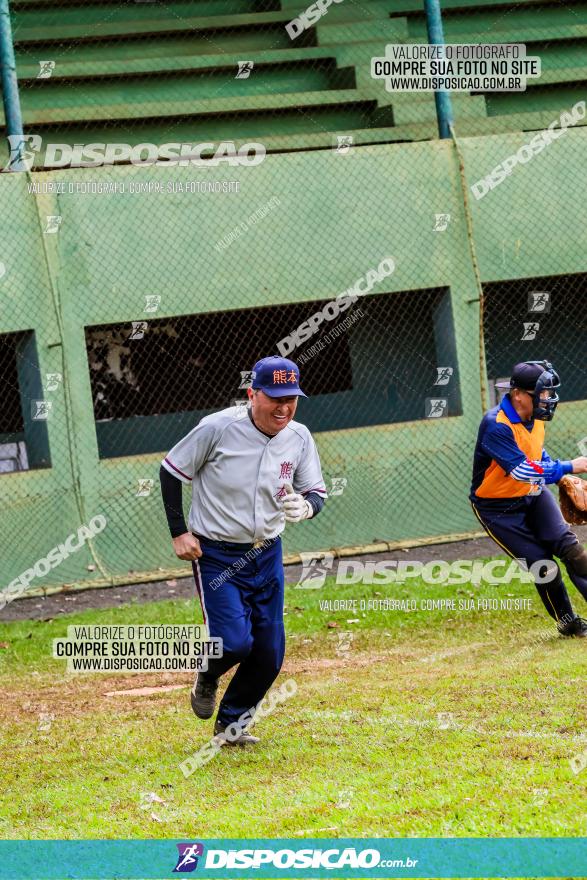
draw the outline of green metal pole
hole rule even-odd
[[[23,125],[21,111],[12,32],[9,7],[9,0],[0,0],[0,77],[4,110],[10,155],[9,163],[5,170],[10,171],[20,171],[27,170],[22,158],[24,139]]]

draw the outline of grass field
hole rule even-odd
[[[23,838],[227,837],[462,836],[582,836],[587,834],[587,770],[574,774],[569,760],[587,749],[586,692],[587,645],[584,640],[561,640],[530,585],[464,588],[423,586],[337,586],[330,579],[321,590],[286,590],[288,647],[282,679],[294,678],[298,692],[255,728],[262,741],[255,749],[226,749],[187,779],[177,767],[211,736],[211,723],[196,720],[188,705],[192,674],[108,675],[68,675],[63,662],[51,658],[51,639],[65,635],[67,624],[192,622],[201,618],[194,601],[170,601],[88,612],[43,622],[24,621],[0,625],[0,694],[4,715],[1,749],[6,757],[0,809],[0,838]],[[320,610],[319,602],[327,599],[385,597],[503,598],[514,595],[532,599],[530,611],[378,611],[351,613]],[[177,684],[185,686],[147,696],[106,696],[109,691]]]

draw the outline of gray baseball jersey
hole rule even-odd
[[[327,494],[315,443],[307,427],[293,420],[274,437],[268,437],[255,427],[246,409],[236,406],[204,417],[196,427],[173,447],[161,465],[183,482],[192,484],[192,500],[188,523],[190,531],[210,539],[241,543],[256,542],[275,537],[284,530],[285,521],[282,505],[285,483],[292,484],[295,491],[304,494],[313,491],[325,498]]]

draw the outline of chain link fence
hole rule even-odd
[[[245,401],[252,367],[258,358],[279,352],[297,361],[307,399],[300,402],[297,416],[316,436],[330,498],[318,519],[285,529],[288,559],[304,551],[381,548],[457,538],[479,530],[467,501],[476,431],[484,409],[495,402],[494,385],[520,360],[550,358],[562,375],[561,405],[547,433],[552,457],[571,458],[587,450],[585,363],[586,247],[583,216],[586,133],[578,112],[560,136],[529,157],[526,145],[572,105],[587,67],[575,51],[587,35],[581,4],[564,4],[557,14],[548,3],[444,3],[446,41],[488,42],[522,40],[540,32],[531,54],[540,54],[549,33],[547,84],[513,95],[453,94],[454,140],[439,141],[433,93],[391,92],[370,75],[371,58],[384,55],[386,42],[426,42],[422,0],[379,0],[333,4],[311,25],[303,3],[212,0],[184,3],[19,2],[11,5],[30,171],[1,175],[0,347],[5,402],[0,417],[0,493],[4,506],[2,586],[31,571],[28,590],[139,581],[190,572],[173,554],[158,487],[159,460],[204,414]],[[182,162],[155,164],[164,144],[184,149]],[[498,183],[494,171],[509,159],[511,168]],[[550,65],[555,48],[567,65]]]

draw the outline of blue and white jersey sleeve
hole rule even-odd
[[[549,484],[556,483],[566,474],[572,472],[572,465],[570,461],[552,460],[544,448],[540,461],[531,461],[526,458],[510,472],[510,476],[517,480],[524,482],[535,482],[538,480],[544,484]]]

